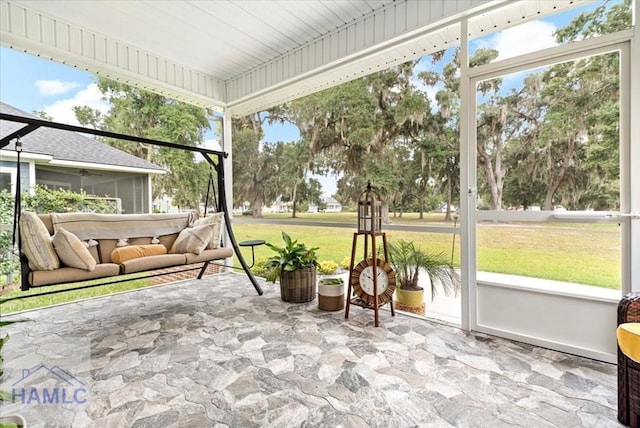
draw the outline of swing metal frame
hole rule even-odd
[[[25,124],[21,128],[0,139],[0,150],[7,146],[14,139],[17,156],[17,175],[13,236],[14,246],[17,239],[23,276],[28,270],[27,261],[21,252],[18,221],[21,208],[20,156],[22,151],[21,138],[40,128],[50,128],[73,132],[89,134],[104,137],[171,148],[193,152],[201,154],[210,166],[210,171],[205,208],[205,217],[208,206],[210,189],[214,186],[213,196],[217,211],[223,213],[225,226],[229,242],[242,267],[255,289],[258,295],[262,295],[263,291],[250,269],[241,253],[232,228],[229,214],[225,189],[224,159],[229,156],[226,152],[197,147],[186,146],[179,144],[84,127],[48,121],[40,119],[0,113],[0,119]],[[52,294],[95,287],[129,281],[132,278],[109,281],[60,290],[47,291],[35,294],[27,294],[4,300],[11,300]],[[180,272],[200,269],[199,280],[210,262],[204,262],[203,268],[191,268],[178,271]],[[213,169],[216,173],[218,197],[215,196],[215,188],[213,181]],[[171,274],[166,272],[165,273],[147,274],[144,278]]]

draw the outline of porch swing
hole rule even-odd
[[[209,201],[212,200],[217,212],[222,214],[229,243],[240,264],[259,296],[263,291],[253,275],[240,250],[232,228],[227,203],[223,159],[228,157],[228,153],[199,147],[182,146],[178,144],[88,128],[3,113],[0,113],[0,120],[24,124],[24,126],[5,136],[0,139],[0,149],[6,147],[11,141],[15,139],[16,163],[17,167],[15,197],[13,239],[13,246],[17,242],[21,268],[23,292],[32,288],[29,283],[28,278],[30,270],[29,261],[23,252],[19,221],[21,217],[21,195],[20,160],[22,149],[20,138],[40,128],[50,128],[73,132],[82,133],[163,147],[200,153],[210,166],[205,205],[205,220],[208,213]],[[158,268],[143,269],[136,271],[146,273],[142,278],[147,278],[164,275],[196,270],[200,271],[197,278],[201,279],[210,263],[235,269],[240,267],[229,266],[216,260],[208,260],[194,256],[191,262],[186,262],[182,265],[169,265],[176,268],[170,270]],[[21,299],[84,289],[129,281],[133,278],[112,278],[122,275],[106,275],[88,284],[68,288],[21,295],[9,298],[4,300]],[[48,283],[43,285],[55,285],[70,284],[87,281],[67,278],[53,283]],[[114,215],[101,215],[122,218],[127,217],[123,213]],[[125,274],[122,264],[119,269],[119,274]],[[193,264],[202,265],[197,267],[188,266]],[[156,215],[141,215],[149,218]],[[218,179],[214,181],[214,171]]]

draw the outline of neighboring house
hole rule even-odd
[[[328,196],[324,197],[323,196],[323,201],[326,207],[324,211],[327,212],[341,212],[342,210],[342,206],[337,200],[332,197]]]
[[[42,127],[21,138],[23,148],[20,165],[21,179],[21,190],[31,189],[36,185],[45,185],[52,189],[66,189],[76,192],[84,191],[89,194],[105,197],[119,198],[123,213],[151,213],[151,174],[165,174],[165,169],[81,134],[57,129]],[[0,151],[0,188],[15,193],[17,167],[16,162],[15,139]],[[24,124],[2,120],[0,124],[0,139],[25,125]],[[33,115],[0,102],[0,112],[20,116],[38,118]]]
[[[331,212],[336,213],[342,211],[342,206],[337,200],[332,197],[328,196],[323,196],[322,199],[325,207],[323,212]],[[307,212],[317,212],[320,210],[316,204],[310,204]]]
[[[275,202],[269,207],[263,208],[263,212],[271,212],[280,213],[291,212],[293,208],[293,203],[290,201],[286,201],[286,202],[282,200],[282,196],[278,196]]]

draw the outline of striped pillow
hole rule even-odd
[[[35,213],[26,211],[21,213],[19,224],[22,251],[29,260],[29,267],[33,270],[54,270],[60,268],[60,262],[51,242],[51,237],[45,225],[39,217]]]
[[[214,225],[203,225],[190,228],[186,228],[181,231],[170,249],[169,253],[178,253],[176,254],[192,253],[199,255],[207,246],[211,240],[214,230]]]

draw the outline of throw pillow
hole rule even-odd
[[[25,254],[29,261],[29,265],[32,270],[54,270],[60,267],[60,262],[51,242],[51,237],[45,225],[36,213],[24,211],[20,216],[19,223],[22,252]]]
[[[224,213],[220,212],[218,213],[214,213],[206,217],[199,219],[194,222],[194,227],[203,225],[208,224],[213,225],[213,233],[212,238],[208,245],[207,244],[207,249],[214,249],[219,248],[220,245],[223,227],[222,227],[224,219]]]
[[[189,253],[200,254],[207,246],[211,240],[215,228],[211,225],[201,225],[183,229],[179,234],[168,253]]]
[[[59,227],[52,240],[53,246],[60,260],[67,266],[82,269],[89,271],[93,271],[96,266],[96,261],[91,254],[89,250],[81,240],[72,233],[67,231],[63,228]]]
[[[132,259],[155,255],[167,254],[167,249],[164,245],[158,244],[143,244],[141,245],[131,245],[123,247],[119,247],[114,249],[111,254],[111,262],[119,264]]]

